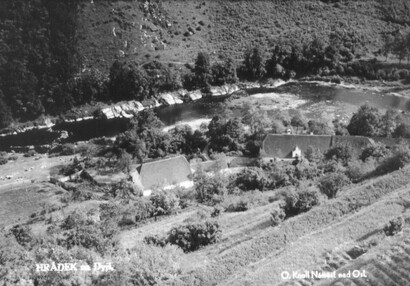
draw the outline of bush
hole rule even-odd
[[[154,208],[154,214],[155,216],[162,215],[167,215],[176,213],[180,208],[179,202],[179,198],[171,191],[156,191],[151,195],[150,200]]]
[[[8,161],[8,159],[4,157],[0,157],[0,165],[3,165],[7,163]]]
[[[207,222],[190,224],[174,227],[170,232],[167,241],[172,244],[179,246],[184,252],[191,252],[197,250],[202,247],[211,244],[215,243],[219,240],[221,232],[219,228],[220,228],[218,223],[214,221],[205,221]]]
[[[285,211],[282,208],[278,207],[271,212],[271,217],[272,225],[275,226],[279,225],[286,217]]]
[[[229,212],[243,212],[248,210],[249,208],[250,210],[250,203],[247,201],[243,199],[239,199],[238,201],[231,203],[226,207],[226,211]]]
[[[352,148],[348,145],[339,144],[332,147],[328,150],[326,152],[324,155],[326,160],[335,160],[339,161],[345,165],[347,165],[350,160],[352,157],[353,152]]]
[[[23,246],[28,246],[33,240],[33,235],[30,228],[27,226],[23,226],[17,225],[10,229],[10,231],[13,235],[18,243]]]
[[[251,190],[258,190],[262,191],[264,188],[267,180],[265,175],[262,169],[258,168],[246,168],[238,174],[236,175],[235,184],[236,186],[242,190],[246,191]]]
[[[194,177],[194,188],[197,201],[204,204],[210,205],[214,205],[222,201],[226,193],[226,183],[225,178],[218,174],[212,176],[205,173],[206,172],[198,171]]]
[[[136,185],[131,182],[124,179],[120,181],[111,185],[111,190],[110,188],[109,194],[113,197],[117,199],[126,199],[124,200],[131,199],[137,199],[135,198],[140,197],[143,195],[142,190],[139,189]]]
[[[344,174],[342,173],[332,173],[327,175],[326,175],[319,180],[318,186],[321,192],[326,195],[329,199],[334,198],[339,191],[345,186],[349,184],[350,182],[349,178]]]
[[[386,145],[381,143],[377,143],[368,146],[365,148],[363,150],[360,156],[358,157],[363,161],[365,161],[369,158],[373,158],[378,159],[384,158],[390,154],[390,152]]]
[[[313,206],[320,204],[320,197],[319,193],[317,189],[311,188],[303,188],[297,191],[293,190],[287,191],[280,193],[284,202],[283,209],[287,217],[295,216],[301,213],[309,211]]]
[[[377,163],[374,159],[368,159],[364,162],[360,161],[361,160],[356,160],[349,163],[346,169],[345,173],[348,178],[353,182],[357,182],[361,180],[373,172],[375,168]]]
[[[377,167],[375,171],[377,175],[381,175],[389,173],[397,170],[401,168],[402,168],[409,163],[410,163],[410,150],[408,146],[400,146],[394,151],[393,155],[386,159]]]
[[[25,157],[31,157],[35,156],[36,152],[34,150],[30,150],[23,155]]]
[[[153,236],[148,236],[144,237],[144,243],[148,244],[149,245],[153,245],[163,247],[167,244],[167,242],[166,238],[162,237],[160,237],[157,235],[151,235]]]
[[[225,211],[223,209],[223,208],[218,207],[214,207],[213,212],[212,210],[211,217],[214,218],[220,216],[221,212]]]
[[[402,217],[397,217],[397,218],[390,220],[388,224],[385,225],[383,229],[384,233],[388,236],[392,236],[400,232],[403,228],[404,222]]]

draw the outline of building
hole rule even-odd
[[[133,182],[139,187],[144,190],[149,190],[156,186],[166,187],[166,186],[183,184],[192,180],[191,176],[192,172],[190,166],[188,162],[183,155],[175,157],[144,163],[137,167],[136,171],[132,172],[131,174]]]
[[[332,139],[332,136],[324,135],[298,135],[276,134],[268,134],[265,138],[262,143],[262,147],[261,154],[263,157],[274,158],[294,158],[296,153],[300,156],[299,157],[303,156],[307,149],[311,146],[317,148],[322,152],[324,152],[330,148]]]
[[[303,157],[306,151],[310,146],[316,149],[323,153],[333,146],[340,145],[349,145],[352,149],[353,155],[358,156],[367,145],[374,144],[374,142],[371,138],[360,136],[341,136],[319,135],[300,135],[278,134],[268,134],[262,142],[261,153],[262,157],[269,158],[279,158],[283,159],[288,158]]]

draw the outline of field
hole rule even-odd
[[[0,166],[0,172],[3,178],[0,182],[0,227],[10,226],[16,223],[25,223],[31,214],[39,215],[43,209],[58,208],[61,204],[58,198],[67,191],[52,184],[48,183],[50,176],[58,166],[66,164],[72,157],[62,157],[48,158],[45,156],[31,157],[27,158],[19,155],[16,161],[10,161],[6,164]],[[5,178],[10,175],[9,179]]]

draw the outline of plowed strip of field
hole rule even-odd
[[[374,179],[354,187],[337,198],[311,210],[307,213],[287,220],[279,227],[266,229],[260,233],[255,233],[253,238],[231,247],[217,255],[209,255],[206,260],[210,262],[204,267],[198,268],[195,275],[202,285],[240,285],[255,278],[260,284],[252,283],[248,285],[265,285],[262,283],[273,284],[271,278],[280,283],[280,271],[276,270],[276,274],[271,273],[272,268],[262,267],[260,271],[267,270],[262,273],[257,272],[254,268],[259,267],[268,261],[280,256],[285,257],[282,253],[287,251],[303,236],[310,235],[309,240],[316,241],[316,232],[330,231],[335,224],[341,223],[343,219],[349,219],[349,215],[362,210],[393,193],[410,182],[410,169],[406,168],[391,174]],[[334,247],[341,245],[346,241],[353,241],[369,235],[388,219],[407,208],[401,204],[403,198],[397,198],[398,203],[393,202],[389,205],[384,205],[380,210],[376,209],[358,220],[361,225],[344,224],[342,228],[345,235],[334,234],[327,236],[305,249],[305,259],[303,265],[320,266],[320,256],[307,254],[316,252],[315,247],[319,246],[326,250],[326,243],[330,243],[329,252]],[[288,252],[286,258],[289,266],[301,259],[301,254],[296,252]],[[216,253],[210,250],[218,248],[218,244],[204,249],[202,253]],[[285,264],[278,260],[277,264],[280,270]],[[384,215],[381,219],[377,214],[378,210]],[[262,274],[266,274],[270,278],[264,279]],[[371,214],[371,219],[366,216]]]

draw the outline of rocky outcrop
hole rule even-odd
[[[144,110],[144,107],[140,102],[136,101],[129,101],[129,102],[118,105],[113,106],[102,109],[101,111],[107,119],[118,118],[132,118],[135,114],[136,113],[141,111]]]
[[[236,85],[223,85],[225,86],[215,87],[211,87],[210,92],[212,97],[226,97],[231,95],[236,92],[240,90],[240,88]]]

